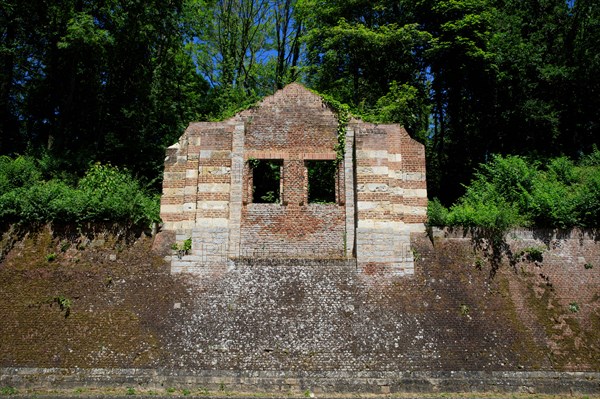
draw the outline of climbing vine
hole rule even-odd
[[[337,115],[338,122],[337,129],[337,143],[335,147],[336,155],[336,162],[339,163],[343,161],[345,153],[345,149],[346,131],[350,117],[349,106],[338,101],[329,95],[319,94],[323,100]]]

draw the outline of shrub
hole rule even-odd
[[[596,151],[586,158],[577,166],[565,156],[548,160],[545,170],[541,170],[537,165],[523,158],[514,156],[493,156],[489,163],[481,165],[470,184],[466,188],[466,193],[452,206],[446,215],[438,202],[433,199],[428,208],[431,225],[458,225],[491,228],[501,231],[514,226],[526,226],[530,225],[566,228],[577,226],[586,227],[597,227],[600,220],[600,162],[596,162],[600,157],[600,152]]]
[[[5,193],[14,189],[24,187],[29,187],[37,183],[41,180],[41,172],[37,167],[33,158],[27,157],[17,157],[14,160],[6,156],[0,156],[0,193]]]
[[[430,226],[446,226],[446,220],[448,215],[448,211],[441,203],[437,198],[435,198],[428,202],[427,213],[428,219],[427,224]]]
[[[500,197],[508,203],[520,203],[523,199],[523,194],[530,191],[537,177],[538,169],[534,166],[527,162],[524,158],[516,156],[508,156],[504,157],[495,155],[489,163],[480,165],[479,169],[475,174],[475,179],[479,181],[489,183],[489,189],[493,190],[496,197]]]
[[[582,158],[580,164],[582,166],[595,167],[600,167],[600,149],[599,151],[596,145],[593,146],[593,151],[589,154],[583,157]]]
[[[117,168],[107,165],[95,164],[90,168],[85,176],[80,181],[78,187],[82,192],[86,201],[86,207],[85,218],[92,220],[102,220],[123,222],[138,224],[145,222],[148,224],[159,220],[159,213],[158,198],[149,196],[144,193],[139,184],[127,171],[121,171]]]
[[[50,222],[65,219],[70,222],[68,215],[72,210],[64,207],[61,203],[65,203],[74,199],[76,195],[73,190],[61,182],[55,181],[48,182],[40,182],[28,188],[18,188],[0,196],[0,219],[11,222],[38,223]]]
[[[578,216],[576,194],[572,188],[557,180],[555,180],[555,176],[550,176],[550,179],[546,178],[537,178],[530,194],[530,200],[527,209],[522,210],[534,224],[538,226],[558,227],[563,228],[578,225]]]
[[[548,174],[551,180],[557,181],[565,185],[576,183],[577,179],[577,175],[575,166],[572,160],[566,157],[560,157],[558,158],[551,159],[548,165]]]
[[[159,197],[147,194],[130,174],[110,166],[95,164],[80,181],[76,189],[60,180],[42,181],[31,160],[26,158],[18,158],[13,161],[3,156],[0,160],[0,183],[8,189],[0,194],[0,221],[15,223],[37,224],[51,222],[70,223],[98,222],[103,221],[125,223],[131,225],[148,225],[159,220]],[[23,176],[19,178],[15,177],[15,171],[23,171]]]
[[[588,168],[582,172],[582,183],[576,195],[576,206],[579,212],[579,224],[586,227],[598,227],[600,220],[600,167],[593,168]]]
[[[579,304],[576,302],[571,302],[569,305],[569,309],[572,313],[576,313],[579,312],[580,308]]]
[[[447,218],[447,225],[454,226],[481,227],[502,232],[512,227],[526,224],[524,219],[522,218],[517,209],[504,201],[500,200],[493,202],[470,201],[466,200],[452,206]]]

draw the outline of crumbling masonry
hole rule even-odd
[[[191,123],[177,143],[167,149],[161,207],[163,230],[175,231],[178,243],[192,237],[192,249],[187,255],[172,257],[171,272],[221,273],[243,261],[312,262],[319,260],[341,261],[356,265],[359,271],[388,273],[402,275],[414,273],[413,256],[410,246],[410,233],[424,231],[427,201],[424,146],[410,137],[402,127],[394,124],[377,125],[350,118],[344,134],[338,135],[338,115],[320,97],[298,84],[290,84],[254,107],[239,113],[227,121]],[[308,192],[310,184],[307,164],[316,161],[335,163],[336,171],[330,184],[335,186],[335,198],[328,203],[311,203]],[[276,199],[270,203],[254,197],[257,181],[265,177],[256,175],[255,163],[267,160],[277,168]]]

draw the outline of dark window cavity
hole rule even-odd
[[[307,161],[306,165],[308,173],[308,203],[336,203],[335,191],[336,183],[337,165],[337,161]]]
[[[267,160],[263,159],[259,160],[253,159],[250,163],[253,173],[253,203],[279,203],[281,194],[280,190],[281,184],[281,176],[282,160]]]

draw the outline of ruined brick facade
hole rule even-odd
[[[163,230],[176,231],[178,243],[192,237],[192,251],[181,258],[173,257],[172,272],[212,273],[225,270],[237,260],[248,258],[339,259],[354,260],[362,270],[385,270],[398,275],[413,274],[414,270],[409,238],[411,232],[423,232],[427,205],[424,146],[412,139],[400,125],[377,125],[353,119],[348,123],[344,138],[338,138],[338,120],[335,112],[318,96],[298,84],[291,84],[264,100],[256,106],[222,122],[203,122],[191,124],[177,143],[167,149],[161,207]],[[337,173],[331,184],[335,186],[335,201],[331,203],[309,203],[307,162],[318,161],[337,162]],[[253,160],[269,160],[281,165],[279,197],[277,203],[257,203],[253,199]]]

